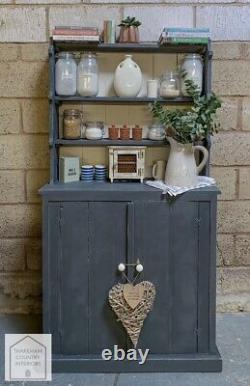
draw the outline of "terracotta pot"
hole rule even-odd
[[[132,129],[132,136],[133,140],[142,140],[142,128],[137,125]]]
[[[139,31],[138,27],[131,26],[129,27],[123,27],[123,25],[120,29],[119,42],[122,43],[138,43],[139,41]]]
[[[120,128],[120,139],[125,140],[129,140],[130,138],[130,129],[126,126],[122,126],[124,127]]]
[[[108,130],[109,130],[109,138],[113,140],[115,140],[119,139],[119,128],[114,126],[113,124]]]

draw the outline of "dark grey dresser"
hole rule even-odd
[[[169,199],[161,195],[160,190],[138,183],[88,183],[77,182],[68,184],[48,184],[40,190],[43,198],[43,309],[44,333],[51,333],[53,344],[53,370],[57,372],[110,372],[221,371],[222,362],[216,347],[215,334],[216,220],[216,207],[218,190],[214,187],[204,188],[188,192],[175,199]],[[156,288],[156,297],[153,309],[145,321],[139,341],[138,348],[151,350],[145,365],[140,365],[135,361],[104,361],[100,354],[105,347],[113,350],[114,345],[127,349],[132,347],[123,327],[117,320],[107,301],[109,289],[116,283],[125,281],[117,269],[118,263],[132,263],[139,258],[144,267],[142,279],[152,281]],[[133,274],[132,268],[126,273],[130,278]]]

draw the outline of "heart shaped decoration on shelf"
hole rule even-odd
[[[111,288],[109,292],[109,303],[115,313],[125,329],[135,348],[136,348],[143,325],[144,321],[151,310],[155,299],[156,292],[154,284],[148,281],[144,281],[134,286],[134,285],[130,283],[124,284],[118,283]]]

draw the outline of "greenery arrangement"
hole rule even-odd
[[[217,109],[221,107],[221,101],[213,92],[208,96],[200,96],[200,91],[193,81],[189,79],[185,79],[186,75],[185,73],[181,74],[184,79],[188,95],[193,98],[193,106],[189,109],[177,109],[171,110],[163,106],[157,101],[153,104],[149,105],[154,118],[158,119],[166,128],[166,135],[173,138],[178,142],[184,144],[197,142],[218,131],[220,124],[215,122]]]
[[[142,23],[139,21],[135,19],[137,18],[133,17],[129,17],[129,15],[127,18],[122,20],[120,24],[117,26],[122,27],[128,28],[131,27],[139,27]]]

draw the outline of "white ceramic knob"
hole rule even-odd
[[[136,271],[139,273],[143,271],[143,265],[141,264],[137,264],[136,267]]]
[[[124,272],[126,268],[125,265],[126,264],[121,263],[118,265],[118,269],[120,272]]]

